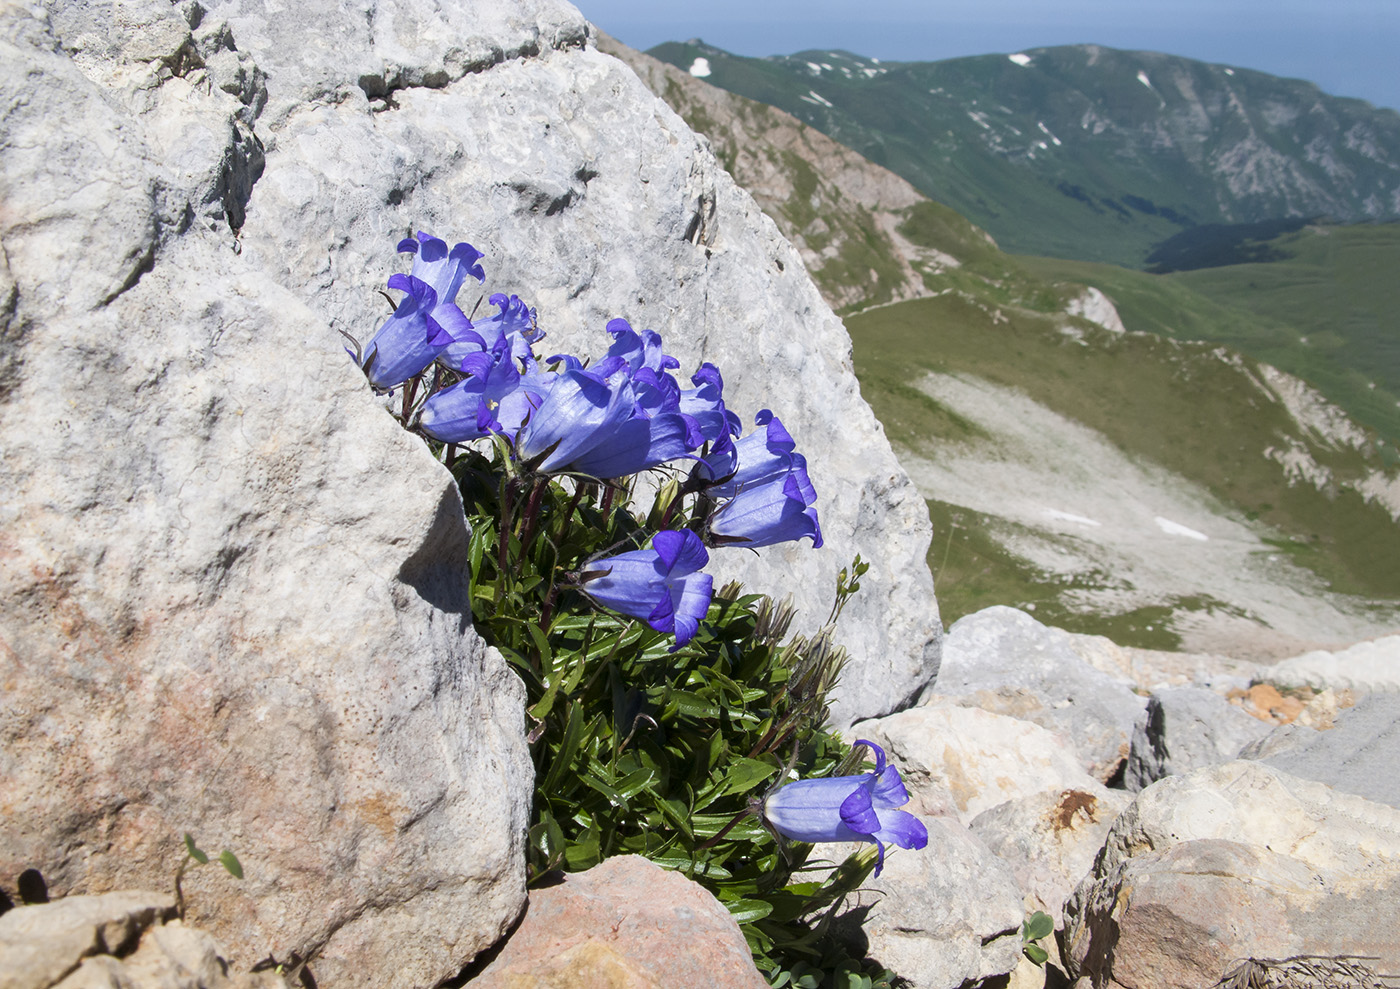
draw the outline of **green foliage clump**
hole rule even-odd
[[[835,620],[868,565],[859,562],[840,573],[829,623],[813,636],[789,635],[794,609],[731,584],[717,591],[695,638],[676,650],[673,636],[626,617],[593,608],[579,588],[593,559],[640,547],[656,529],[699,526],[706,510],[700,494],[688,512],[682,485],[674,479],[660,488],[647,518],[633,514],[628,486],[585,479],[535,476],[512,463],[507,444],[499,440],[493,453],[446,451],[472,527],[470,547],[471,603],[476,629],[509,660],[526,684],[537,789],[529,836],[528,878],[533,884],[554,870],[583,871],[614,855],[638,854],[689,877],[713,892],[739,922],[758,964],[776,986],[888,985],[889,973],[867,972],[829,936],[835,909],[869,877],[876,859],[873,846],[838,864],[813,858],[811,845],[785,845],[766,828],[759,813],[763,793],[794,772],[805,778],[860,772],[860,759],[825,725],[827,696],[846,658],[832,638]]]

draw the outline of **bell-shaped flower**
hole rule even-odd
[[[730,445],[721,443],[697,466],[697,474],[712,481],[705,493],[712,498],[728,498],[707,520],[707,541],[710,545],[733,544],[753,548],[809,537],[815,549],[823,543],[815,502],[817,495],[808,475],[805,457],[795,452],[795,444],[778,419],[765,409],[755,418],[762,428]]]
[[[874,875],[879,875],[883,867],[886,842],[908,849],[924,849],[928,840],[927,828],[914,814],[898,809],[911,799],[897,769],[889,763],[881,746],[866,740],[858,740],[855,744],[868,746],[876,756],[876,771],[860,775],[792,781],[769,793],[762,805],[763,817],[772,828],[789,839],[808,842],[867,841],[877,844],[879,856]]]
[[[494,351],[503,339],[510,343],[512,357],[517,360],[533,359],[533,345],[546,335],[536,325],[536,313],[517,296],[495,293],[488,300],[500,310],[496,315],[474,323],[473,328],[483,342],[482,348],[471,342],[450,345],[439,359],[450,367],[459,367],[462,360],[475,350]]]
[[[713,364],[705,362],[691,378],[694,389],[681,391],[679,397],[679,407],[681,411],[695,419],[702,434],[707,441],[717,442],[722,434],[737,436],[741,429],[741,423],[737,416],[726,409],[722,398],[723,382],[719,371]]]
[[[587,580],[580,589],[596,603],[614,611],[644,620],[655,630],[675,635],[674,651],[691,641],[708,610],[712,596],[713,578],[699,571],[708,563],[708,554],[696,535],[688,530],[664,530],[654,535],[650,549],[624,553],[590,562],[589,572],[603,571],[603,575]]]
[[[522,375],[512,355],[509,339],[500,339],[493,351],[469,354],[458,368],[470,377],[433,394],[425,402],[419,423],[425,433],[443,442],[462,443],[496,433],[513,440],[521,425],[543,402],[553,381],[553,375],[541,371],[530,361],[526,362],[527,371]]]
[[[615,339],[608,352],[608,357],[623,357],[634,373],[644,368],[659,373],[679,367],[679,360],[663,353],[661,336],[654,331],[647,329],[638,334],[625,319],[615,318],[608,323],[606,329]]]
[[[378,389],[393,388],[418,374],[431,364],[453,340],[452,335],[437,322],[433,315],[437,301],[436,291],[424,281],[405,274],[395,274],[389,278],[387,287],[407,293],[367,346],[361,366],[371,385]]]
[[[532,462],[535,469],[546,472],[570,469],[577,458],[589,452],[613,434],[618,427],[633,416],[634,396],[625,378],[611,382],[594,371],[571,367],[559,372],[547,398],[519,431],[516,442],[517,456],[523,461]]]
[[[416,237],[400,241],[398,251],[416,255],[409,275],[395,274],[388,281],[388,288],[408,293],[366,346],[361,365],[372,386],[381,389],[393,388],[420,373],[451,346],[480,351],[486,348],[483,339],[473,331],[471,322],[455,303],[455,297],[467,274],[484,281],[484,273],[477,261],[483,255],[469,244],[459,243],[449,250],[445,242],[420,231]]]

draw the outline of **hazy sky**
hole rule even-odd
[[[645,49],[664,41],[697,38],[736,54],[758,56],[834,47],[889,60],[928,60],[987,53],[1009,53],[1030,47],[1089,42],[1120,48],[1153,50],[1307,79],[1334,95],[1361,97],[1381,106],[1400,108],[1400,0],[840,0],[711,0],[701,3],[666,0],[574,0],[590,21],[634,48]]]

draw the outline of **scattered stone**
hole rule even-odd
[[[171,896],[141,891],[119,891],[100,895],[67,897],[50,903],[17,907],[0,916],[0,989],[285,989],[285,981],[272,972],[231,972],[227,954],[209,934],[174,920],[175,906]]]
[[[1253,762],[1238,761],[1164,779],[1146,788],[1116,821],[1093,868],[1066,905],[1063,941],[1070,974],[1092,979],[1095,986],[1205,987],[1214,985],[1243,958],[1369,957],[1378,973],[1400,970],[1400,811]]]
[[[1143,695],[1168,687],[1195,685],[1219,691],[1248,686],[1260,677],[1261,664],[1222,655],[1187,653],[1122,646],[1103,636],[1069,633],[1071,646],[1079,656],[1095,668],[1124,683]]]
[[[1331,729],[1322,730],[1296,725],[1281,726],[1247,747],[1240,754],[1242,758],[1255,759],[1295,776],[1324,783],[1341,791],[1400,808],[1400,725],[1400,694],[1364,694],[1352,708],[1339,712]]]
[[[911,810],[919,813],[956,815],[965,825],[982,813],[1005,802],[1044,791],[1078,790],[1096,785],[1077,756],[1057,734],[1030,722],[971,707],[916,707],[887,717],[859,723],[852,729],[853,737],[867,738],[883,746],[894,764],[898,766],[912,795]]]
[[[1007,864],[1027,897],[1027,910],[1042,910],[1053,918],[1057,928],[1062,925],[1064,903],[1090,869],[1116,816],[1133,801],[1131,795],[1120,790],[1112,790],[1087,779],[1079,788],[1035,793],[1008,801],[978,815],[970,824],[971,831]]]
[[[952,626],[944,642],[942,663],[935,683],[923,696],[923,703],[971,706],[1038,724],[1059,734],[1072,747],[1092,776],[1105,783],[1117,774],[1128,756],[1133,730],[1145,707],[1145,701],[1122,683],[1086,663],[1075,650],[1069,633],[1043,625],[1024,612],[1000,605],[964,617]]]
[[[469,982],[476,989],[516,989],[520,987],[592,987],[706,989],[716,986],[761,988],[768,985],[756,969],[742,933],[727,909],[702,887],[678,873],[665,870],[639,856],[614,857],[585,872],[563,875],[557,884],[532,890],[526,915],[495,958]]]
[[[1021,891],[1008,867],[968,830],[950,818],[922,818],[929,830],[929,846],[922,851],[894,850],[888,853],[882,875],[872,879],[847,903],[837,923],[838,935],[850,941],[853,952],[875,959],[910,983],[910,989],[950,989],[1013,972],[1021,953],[1020,926],[1024,918]],[[832,845],[828,856],[837,861],[858,846]]]
[[[1213,691],[1199,687],[1176,687],[1158,691],[1149,699],[1145,721],[1137,726],[1124,776],[1126,789],[1136,791],[1169,775],[1181,775],[1201,767],[1232,761],[1246,745],[1269,734],[1270,727]]]

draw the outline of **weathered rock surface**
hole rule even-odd
[[[1085,662],[1074,649],[1068,632],[1045,626],[1018,609],[998,606],[963,617],[948,630],[937,680],[923,698],[924,703],[973,706],[1040,725],[1059,734],[1075,750],[1090,773],[1102,782],[1111,779],[1128,757],[1134,726],[1141,719],[1146,702],[1123,684]]]
[[[517,678],[470,630],[465,587],[466,527],[449,475],[377,407],[325,318],[230,247],[239,190],[257,171],[239,156],[261,97],[250,62],[215,20],[192,26],[194,6],[140,3],[2,9],[0,81],[9,108],[0,123],[0,237],[13,285],[0,399],[0,777],[0,888],[11,895],[23,870],[38,869],[55,897],[168,882],[183,854],[181,834],[240,855],[247,875],[241,883],[209,867],[185,880],[191,920],[209,929],[239,962],[313,955],[321,984],[429,985],[457,971],[511,923],[524,904],[523,843],[532,781]]]
[[[1321,782],[1341,791],[1400,808],[1400,778],[1395,771],[1400,765],[1400,694],[1364,694],[1354,706],[1337,714],[1333,726],[1325,730],[1296,725],[1282,725],[1244,747],[1240,758],[1256,759],[1294,776]]]
[[[1042,791],[1009,800],[974,817],[969,829],[1007,864],[1028,898],[1031,910],[1043,910],[1055,920],[1057,928],[1062,924],[1064,903],[1090,869],[1117,815],[1132,802],[1132,795],[1120,790],[1111,790],[1094,781],[1085,781],[1076,789]]]
[[[1367,955],[1375,972],[1400,972],[1400,968],[1400,812],[1254,762],[1238,761],[1161,781],[1145,789],[1114,824],[1093,869],[1066,904],[1064,938],[1071,974],[1091,978],[1094,985],[1193,987],[1213,985],[1242,958],[1284,959],[1297,955]]]
[[[848,335],[809,279],[798,254],[717,162],[705,144],[619,61],[594,49],[578,11],[556,0],[453,6],[371,4],[365,17],[345,17],[334,4],[303,7],[296,17],[269,18],[257,0],[212,3],[209,18],[227,19],[239,46],[267,76],[267,106],[258,123],[267,150],[265,171],[253,189],[241,235],[243,255],[336,327],[364,339],[384,316],[380,290],[388,274],[403,267],[392,250],[410,228],[469,241],[487,254],[488,291],[516,292],[538,309],[549,352],[603,353],[606,321],[616,316],[659,331],[687,374],[705,359],[722,369],[728,402],[751,428],[755,412],[771,408],[791,431],[809,462],[827,545],[817,551],[802,544],[713,554],[716,579],[740,578],[753,590],[794,594],[800,631],[818,626],[830,611],[836,572],[858,552],[873,566],[843,616],[841,639],[853,653],[832,711],[838,725],[891,711],[921,690],[936,669],[940,628],[925,556],[930,531],[925,504],[895,459],[853,376]]]
[[[963,826],[948,817],[922,817],[929,831],[929,846],[921,851],[891,850],[881,875],[870,880],[847,904],[837,922],[839,934],[852,942],[852,947],[908,980],[913,989],[949,989],[1014,971],[1021,952],[1020,925],[1024,917],[1021,891],[1007,866]],[[831,845],[828,857],[840,862],[857,845]]]
[[[922,706],[855,725],[852,737],[867,738],[883,746],[900,770],[913,799],[911,809],[921,813],[954,814],[965,824],[998,804],[1034,793],[1091,787],[1095,782],[1072,749],[1056,734],[1033,723],[973,708]]]
[[[1270,734],[1271,728],[1213,691],[1199,687],[1176,687],[1158,691],[1149,698],[1145,721],[1136,726],[1124,777],[1125,787],[1135,791],[1169,775],[1182,775],[1195,769],[1230,761],[1239,756],[1242,748]]]
[[[50,903],[17,907],[0,916],[0,989],[248,989],[282,989],[284,980],[271,972],[230,972],[226,954],[210,935],[174,919],[175,904],[169,895],[138,891],[118,891],[95,896],[74,896]]]
[[[1315,650],[1278,662],[1261,673],[1261,678],[1280,685],[1325,688],[1400,692],[1400,635],[1383,637],[1358,643],[1346,649],[1335,651]]]
[[[551,987],[670,987],[697,989],[724,986],[761,988],[767,985],[756,969],[742,933],[727,909],[702,887],[678,873],[665,870],[638,856],[610,858],[592,869],[563,876],[558,884],[531,891],[526,915],[500,952],[470,983],[480,989],[513,989],[524,986]]]

